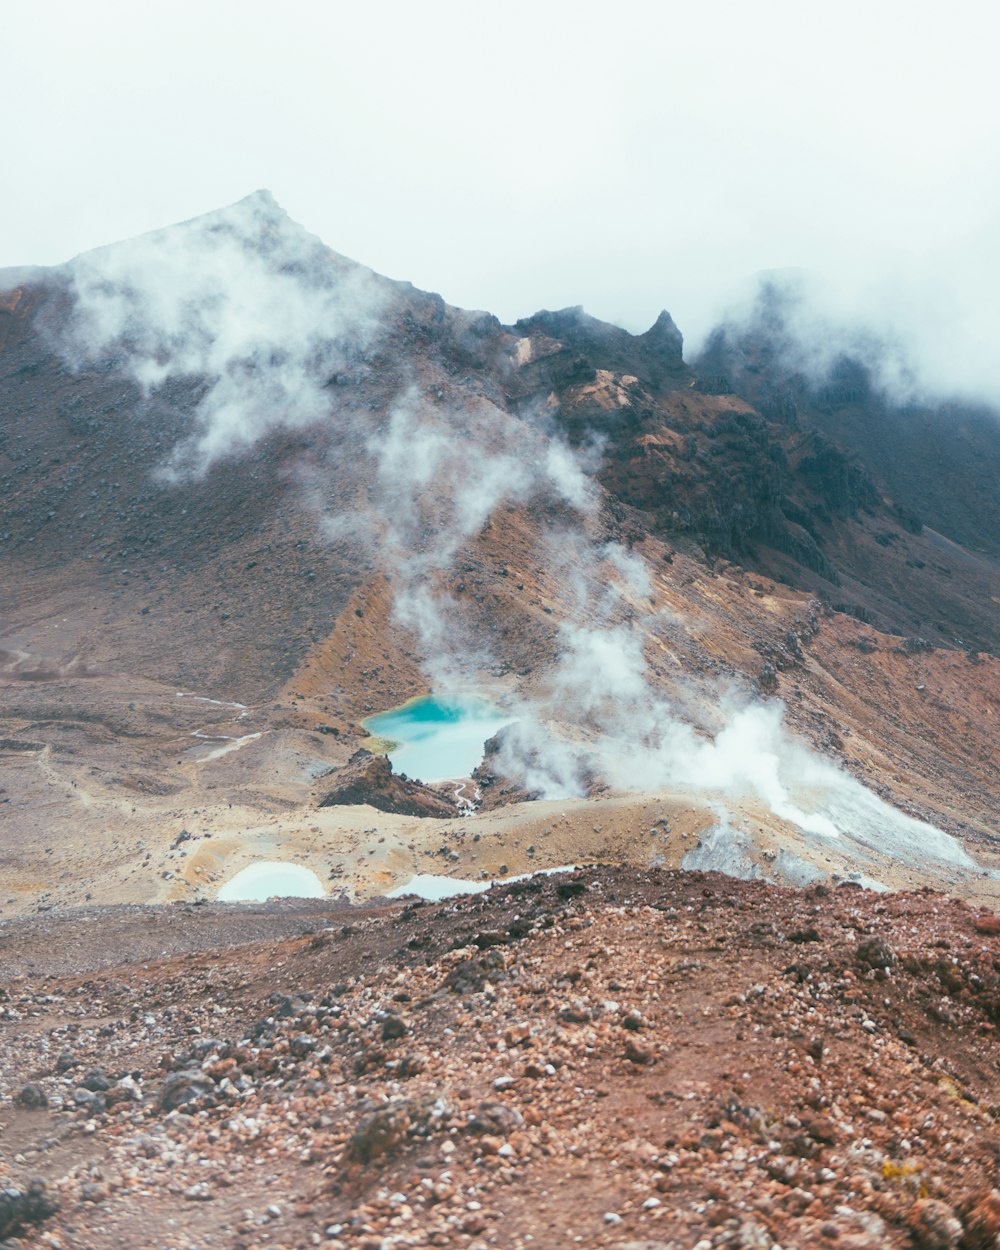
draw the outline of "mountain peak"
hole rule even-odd
[[[683,336],[668,311],[663,309],[650,329],[639,337],[645,346],[664,356],[673,368],[683,368]]]
[[[221,230],[249,240],[265,235],[279,233],[283,237],[296,237],[310,240],[317,244],[322,243],[318,238],[297,222],[293,220],[268,189],[260,188],[230,204],[197,216],[174,227],[166,226],[165,230],[206,228],[210,230]]]
[[[272,192],[266,188],[259,188],[241,199],[238,203],[254,203],[265,204],[271,206],[280,212],[284,213],[284,211],[278,203]]]

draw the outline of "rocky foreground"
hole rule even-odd
[[[989,1250],[1000,1237],[1000,919],[929,891],[881,896],[849,885],[798,892],[703,874],[600,868],[521,882],[456,902],[336,910],[326,903],[114,909],[9,922],[0,928],[0,1176],[0,1242],[27,1247],[298,1248],[603,1246],[632,1250],[823,1247]],[[69,947],[77,974],[57,976]]]

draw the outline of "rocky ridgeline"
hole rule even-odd
[[[361,1247],[527,1247],[578,1244],[633,1250],[710,1250],[714,1247],[993,1250],[1000,1232],[997,1077],[1000,1066],[1000,919],[929,892],[882,897],[849,887],[800,893],[700,874],[590,869],[559,877],[536,878],[455,903],[316,917],[314,932],[275,943],[229,946],[233,910],[220,909],[214,948],[81,978],[7,979],[0,997],[4,1194],[0,1235],[23,1247]],[[96,941],[115,942],[114,912]]]

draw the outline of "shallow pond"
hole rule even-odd
[[[321,898],[327,895],[322,883],[314,872],[302,866],[278,861],[263,861],[251,865],[241,871],[220,887],[217,896],[218,901],[264,901],[272,897]]]
[[[481,893],[496,885],[507,885],[527,880],[534,876],[546,876],[576,871],[577,865],[562,865],[532,872],[499,878],[489,878],[476,881],[462,878],[431,874],[417,874],[408,881],[387,893],[387,898],[399,898],[415,896],[427,901],[437,902],[462,895]]]
[[[434,874],[417,874],[404,884],[388,892],[386,898],[396,898],[415,896],[427,901],[438,902],[453,897],[484,892],[494,883],[490,880],[477,881],[461,878],[455,878]]]
[[[426,783],[468,777],[483,760],[485,741],[513,719],[488,700],[479,696],[461,695],[444,698],[431,696],[414,700],[397,708],[368,718],[363,723],[368,732],[391,743],[387,753],[394,770]]]

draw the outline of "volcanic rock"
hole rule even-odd
[[[47,1190],[44,1181],[34,1180],[25,1191],[15,1187],[11,1187],[0,1190],[0,1242],[17,1236],[32,1226],[41,1223],[58,1210],[58,1201]]]
[[[961,1244],[963,1235],[963,1228],[952,1207],[943,1201],[932,1199],[922,1199],[915,1204],[912,1216],[912,1229],[914,1250],[953,1250]]]
[[[159,1104],[164,1110],[169,1111],[191,1104],[195,1104],[214,1092],[214,1085],[211,1078],[198,1069],[172,1072],[166,1079],[159,1094]]]
[[[745,1244],[992,1250],[1000,1220],[993,1147],[999,972],[990,941],[970,941],[970,911],[934,892],[811,891],[807,915],[824,936],[813,976],[789,977],[784,935],[804,918],[802,892],[698,873],[591,866],[585,893],[561,898],[558,877],[498,884],[484,894],[419,907],[422,947],[400,944],[415,911],[398,901],[350,910],[329,900],[285,901],[279,910],[209,904],[171,928],[160,909],[108,909],[76,929],[72,969],[50,974],[52,915],[5,924],[0,1068],[5,1130],[31,1146],[31,1160],[5,1153],[0,1213],[13,1207],[25,1245],[43,1244],[29,1222],[51,1207],[27,1203],[32,1169],[45,1168],[62,1200],[49,1231],[60,1244],[112,1245],[102,1228],[128,1228],[128,1244],[160,1244],[164,1226],[178,1243],[234,1250],[248,1241],[233,1212],[262,1243],[261,1229],[295,1210],[281,1244],[306,1247],[323,1238],[376,1245],[396,1235],[405,1210],[406,1239],[433,1245],[473,1213],[493,1229],[499,1211],[507,1244],[574,1241],[611,1250],[626,1243],[693,1246],[738,1232]],[[65,1087],[57,1073],[39,1079],[51,1106],[25,1110],[11,1097],[63,1040],[68,1019],[81,1071],[148,1070],[201,1058],[207,1068],[184,1067],[167,1078],[169,1089],[196,1097],[110,1101],[103,1114],[52,1104]],[[947,1029],[927,1016],[927,950],[946,949],[968,990],[954,995]],[[403,991],[422,1057],[404,1076],[397,1043],[379,1044],[380,1023],[395,1014]],[[858,931],[899,953],[889,979],[858,975]],[[517,916],[530,922],[508,945],[473,954],[455,940],[485,931],[510,933]],[[590,1019],[562,1021],[560,987],[570,983]],[[337,942],[313,947],[314,925],[338,919]],[[481,963],[457,994],[441,993],[453,972]],[[143,925],[156,940],[155,957],[136,955]],[[827,1050],[820,1064],[811,1043],[819,1037]]]
[[[21,1087],[14,1096],[15,1103],[19,1106],[28,1109],[42,1108],[48,1106],[48,1098],[43,1088],[34,1082],[30,1082]]]
[[[334,785],[319,802],[320,807],[367,805],[381,811],[421,817],[446,817],[454,815],[456,810],[454,803],[432,788],[420,782],[411,780],[403,774],[395,774],[388,757],[375,755],[364,748],[359,748],[344,767],[333,775]]]
[[[855,953],[855,961],[864,968],[885,969],[892,967],[897,961],[897,956],[888,944],[882,938],[872,937],[860,943]]]

